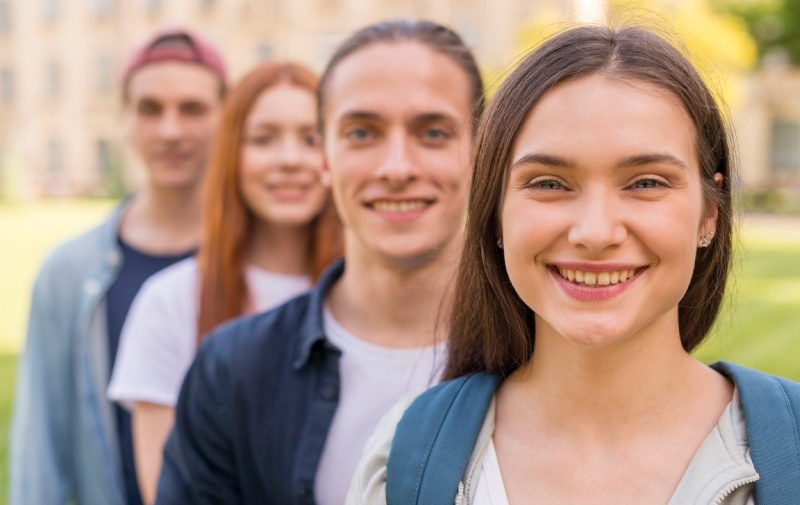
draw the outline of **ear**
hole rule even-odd
[[[700,234],[701,236],[711,234],[712,237],[716,231],[716,223],[718,215],[718,205],[713,201],[709,201],[707,205],[706,214],[701,227]],[[723,174],[715,172],[714,179],[719,189],[721,189],[724,179]]]

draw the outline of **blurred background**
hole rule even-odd
[[[669,40],[679,41],[715,92],[735,129],[741,177],[737,184],[741,225],[730,296],[709,341],[695,354],[705,361],[728,359],[800,380],[800,0],[200,0],[0,0],[0,505],[6,501],[8,426],[13,394],[16,354],[22,349],[31,285],[42,259],[56,243],[99,222],[117,199],[135,190],[141,176],[137,161],[127,149],[121,119],[119,77],[129,52],[157,29],[180,24],[205,35],[223,51],[233,80],[263,59],[295,59],[319,71],[340,40],[361,26],[382,19],[397,17],[430,18],[455,28],[474,49],[491,92],[524,52],[548,35],[575,22],[636,23],[658,28]]]

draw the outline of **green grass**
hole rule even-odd
[[[8,478],[8,458],[9,426],[11,411],[15,370],[15,356],[8,354],[0,354],[0,504],[5,504],[7,500]]]
[[[719,318],[708,339],[695,354],[701,360],[708,362],[725,359],[800,381],[800,219],[770,218],[760,217],[745,221],[739,253],[735,259],[728,297]]]
[[[759,217],[745,219],[733,274],[729,299],[710,337],[695,354],[705,362],[726,359],[800,381],[800,258],[800,218]],[[32,283],[41,262],[55,244],[101,221],[113,204],[109,201],[80,200],[76,201],[55,201],[24,204],[0,204],[0,325],[0,505],[6,505],[8,471],[7,464],[8,429],[12,400],[16,353],[22,344]]]

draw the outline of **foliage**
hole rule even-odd
[[[760,59],[769,54],[777,55],[795,65],[800,65],[800,0],[715,0],[716,7],[720,10],[738,16],[744,20],[750,33],[756,42]]]
[[[740,101],[743,92],[740,84],[743,76],[756,62],[757,53],[755,44],[742,20],[728,12],[713,9],[707,0],[608,0],[607,21],[612,26],[641,26],[659,34],[681,49],[698,69],[700,73],[721,102],[733,107]],[[551,35],[569,26],[560,12],[542,8],[520,28],[518,45],[522,48],[534,47]]]

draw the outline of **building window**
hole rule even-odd
[[[101,55],[96,59],[95,66],[95,90],[99,93],[104,94],[110,91],[113,85],[112,66],[110,58],[105,55]]]
[[[11,18],[10,7],[7,1],[0,1],[0,34],[4,34],[10,31],[11,25]]]
[[[51,61],[46,65],[45,72],[45,93],[50,96],[55,96],[59,94],[61,86],[61,70],[59,65],[56,61]]]
[[[113,170],[113,161],[110,144],[107,140],[101,139],[96,142],[96,159],[98,172],[104,179],[109,177]]]
[[[114,4],[114,0],[93,0],[94,8],[94,13],[96,17],[101,18],[107,17],[113,10]]]
[[[162,4],[162,0],[144,0],[146,11],[151,14],[155,13],[160,10]]]
[[[3,67],[0,71],[0,101],[5,102],[10,102],[14,97],[14,82],[12,69],[8,67]]]
[[[59,14],[59,0],[41,0],[42,13],[44,18],[49,21],[55,20]]]
[[[778,119],[773,121],[771,133],[771,165],[773,172],[779,173],[784,172],[796,173],[800,172],[800,122]]]
[[[51,140],[47,146],[47,156],[46,161],[47,165],[46,168],[48,175],[59,175],[62,170],[62,151],[61,144],[55,140]]]
[[[258,47],[256,52],[258,61],[262,61],[270,59],[274,56],[274,50],[272,45],[268,43],[261,43]]]

